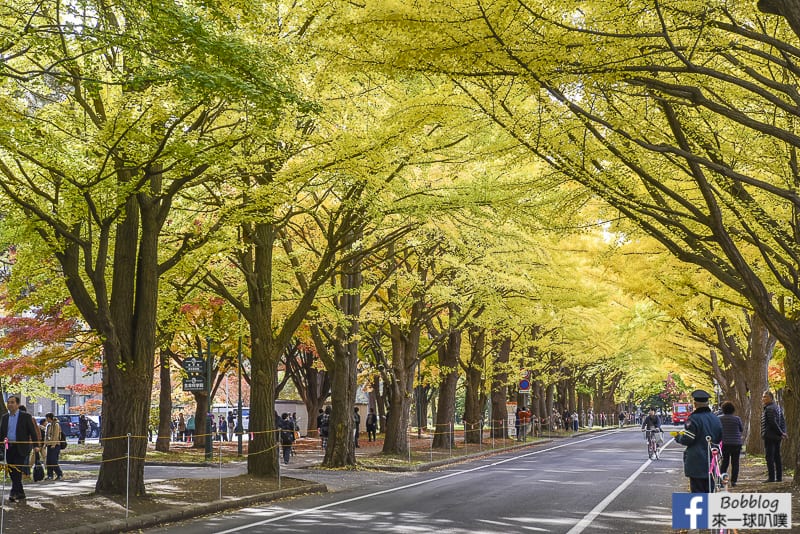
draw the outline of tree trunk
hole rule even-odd
[[[469,330],[471,344],[470,351],[470,360],[465,372],[466,376],[464,426],[466,443],[476,444],[481,442],[481,435],[482,431],[480,421],[485,401],[485,395],[483,379],[483,371],[485,364],[486,329],[472,326]]]
[[[124,495],[129,488],[132,495],[145,496],[144,473],[144,460],[147,450],[147,430],[150,404],[149,399],[152,392],[152,372],[135,373],[131,368],[123,369],[103,364],[103,382],[104,400],[102,417],[103,459],[95,489],[98,494]],[[127,471],[127,459],[130,454],[130,472]],[[105,348],[105,356],[109,355],[110,346]]]
[[[357,373],[356,369],[357,361],[357,341],[348,343],[348,352],[339,353],[339,349],[334,349],[336,353],[332,375],[332,388],[331,403],[332,409],[328,442],[323,462],[323,466],[331,468],[354,466],[356,462],[355,458],[353,413],[355,398]]]
[[[766,325],[758,315],[752,314],[750,337],[750,348],[749,357],[746,363],[744,378],[750,394],[749,407],[746,414],[747,418],[747,433],[746,450],[748,454],[764,454],[764,445],[760,435],[760,417],[762,409],[761,394],[768,389],[768,367],[773,355],[776,339],[769,331]]]
[[[155,450],[161,452],[168,452],[170,448],[170,444],[172,435],[171,427],[172,415],[172,391],[170,369],[170,357],[167,351],[162,350],[159,353],[160,366],[159,364],[160,380],[159,405],[159,420],[158,435],[155,446]]]
[[[103,299],[100,312],[86,293],[81,281],[74,279],[78,272],[78,251],[70,246],[57,255],[62,263],[67,284],[77,306],[86,320],[104,339],[102,433],[104,437],[103,458],[95,488],[97,493],[122,495],[129,491],[136,495],[145,495],[144,465],[147,448],[147,434],[154,372],[159,270],[158,262],[159,220],[157,203],[144,194],[127,199],[127,216],[117,227],[111,297],[108,302]],[[104,281],[95,278],[93,285],[106,289]],[[128,454],[128,440],[130,444],[129,461],[122,461]]]
[[[768,366],[773,354],[777,339],[768,330],[763,320],[749,310],[743,310],[749,329],[746,342],[731,332],[728,322],[724,319],[713,321],[717,339],[714,344],[722,355],[723,366],[719,363],[716,352],[712,348],[710,361],[713,372],[728,399],[733,400],[743,423],[744,429],[743,436],[748,454],[764,454],[764,448],[760,433],[761,393],[768,388]]]
[[[451,427],[455,419],[456,392],[459,375],[459,360],[461,348],[462,336],[461,330],[451,330],[448,335],[447,342],[439,347],[439,365],[443,378],[439,387],[438,406],[436,411],[435,430],[432,447],[436,449],[449,449],[454,443]],[[455,312],[451,308],[451,315]]]
[[[333,344],[335,356],[331,391],[332,410],[329,436],[323,466],[333,468],[356,465],[354,442],[354,408],[357,385],[357,372],[361,302],[360,292],[362,283],[361,262],[355,258],[345,265],[340,284],[343,294],[338,298],[337,307],[347,321],[347,325],[338,325],[335,330],[336,334]],[[361,236],[355,236],[354,242]]]
[[[506,419],[507,407],[508,376],[507,365],[509,361],[511,349],[511,338],[506,335],[499,344],[495,360],[495,371],[493,375],[491,395],[492,404],[491,427],[492,436],[496,438],[507,438],[507,430],[503,423]]]
[[[787,346],[784,340],[784,346],[786,350],[785,366],[786,378],[786,386],[783,392],[784,408],[789,439],[783,440],[781,451],[782,457],[785,461],[783,465],[794,469],[794,476],[793,481],[795,485],[800,484],[800,445],[797,440],[798,432],[798,424],[800,424],[800,342],[795,341],[793,345]],[[800,332],[796,332],[793,339],[799,340]]]
[[[408,332],[403,332],[398,325],[392,323],[391,328],[392,356],[391,368],[392,376],[392,383],[389,389],[390,409],[387,419],[386,435],[382,452],[386,454],[408,454],[408,430],[410,411],[413,398],[414,371],[418,363],[418,351],[421,328],[417,326],[411,326]]]
[[[538,421],[541,421],[546,415],[546,410],[544,400],[544,393],[541,381],[535,379],[532,383],[532,391],[531,408]]]
[[[570,379],[566,381],[566,385],[568,398],[568,410],[572,413],[577,411],[577,404],[576,383],[575,379]]]
[[[412,398],[410,385],[404,380],[395,380],[390,388],[388,393],[390,406],[387,416],[386,431],[382,453],[389,454],[403,455],[408,453],[408,439],[407,434],[409,423],[410,410]]]
[[[201,449],[205,448],[206,439],[210,439],[207,428],[207,418],[210,411],[209,406],[209,399],[207,391],[201,392],[192,392],[196,402],[195,419],[195,433],[192,438],[192,448]]]
[[[277,477],[279,472],[275,412],[275,392],[277,381],[277,363],[284,347],[270,347],[265,341],[266,335],[251,322],[250,327],[252,343],[251,354],[251,394],[249,424],[250,441],[248,443],[248,451],[247,462],[248,474],[266,477]],[[262,322],[262,328],[267,328]]]
[[[375,411],[378,418],[378,433],[385,433],[386,423],[386,406],[387,406],[385,386],[382,388],[382,380],[376,377],[373,382],[372,389],[373,389],[369,396],[374,397]]]
[[[429,409],[429,394],[431,394],[432,390],[429,385],[417,384],[416,389],[418,396],[418,409],[415,420],[420,430],[427,430],[427,426]],[[418,369],[418,377],[420,377],[419,368]]]

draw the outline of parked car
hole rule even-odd
[[[56,416],[60,424],[62,432],[66,438],[79,437],[79,414],[60,414]]]

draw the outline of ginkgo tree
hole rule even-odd
[[[752,393],[769,388],[767,372],[777,341],[757,315],[753,313],[741,296],[718,282],[702,269],[684,267],[649,238],[635,238],[621,246],[615,254],[621,254],[625,261],[614,261],[612,256],[606,264],[619,274],[620,283],[627,291],[652,301],[665,313],[679,322],[691,337],[705,344],[707,349],[696,352],[683,352],[675,361],[684,368],[692,368],[716,381],[725,399],[733,401],[744,423],[748,450],[755,454],[762,450],[763,444],[758,431],[751,431],[753,420],[757,421],[761,408],[760,396]]]
[[[84,3],[79,11],[72,5],[49,1],[32,4],[13,1],[5,4],[26,19],[25,32],[4,45],[4,60],[0,68],[0,106],[6,123],[0,137],[0,210],[26,222],[58,262],[58,271],[84,321],[103,339],[103,435],[105,439],[104,456],[96,486],[97,492],[144,494],[144,460],[154,364],[156,319],[160,277],[189,251],[202,245],[222,222],[224,213],[208,207],[219,192],[212,184],[219,179],[226,154],[245,137],[241,117],[247,102],[262,108],[261,116],[278,115],[284,103],[297,103],[290,86],[281,75],[282,57],[270,40],[241,35],[232,22],[246,13],[208,9],[208,4],[133,1],[122,4]],[[127,455],[126,435],[133,435],[130,468],[118,459]]]
[[[791,425],[800,425],[800,325],[794,305],[785,306],[787,296],[798,302],[797,215],[797,94],[798,23],[796,6],[785,1],[760,2],[761,9],[784,16],[788,22],[759,12],[753,3],[707,2],[540,2],[453,0],[429,3],[424,16],[407,4],[368,2],[350,12],[360,40],[351,39],[348,55],[390,68],[434,72],[458,83],[467,97],[530,154],[604,199],[618,214],[634,222],[682,261],[697,264],[744,298],[786,350],[786,413]],[[797,463],[796,444],[789,443],[788,455]]]

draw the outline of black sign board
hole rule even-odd
[[[182,366],[185,371],[189,374],[205,374],[206,371],[205,366],[205,360],[198,358],[194,357],[190,357],[182,360]]]
[[[194,377],[183,379],[183,391],[205,391],[205,382],[202,378]]]

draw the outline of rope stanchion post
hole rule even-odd
[[[3,470],[2,494],[0,494],[0,534],[2,534],[4,530],[4,520],[5,498],[5,493],[7,473],[7,469],[5,467]],[[5,458],[5,449],[4,454],[3,465],[7,466]]]
[[[452,448],[454,437],[454,423],[450,422],[448,426],[449,436],[448,442],[449,450],[449,455],[452,459]]]
[[[219,464],[219,498],[221,501],[223,497],[222,494],[222,441],[220,441],[218,446]]]
[[[125,517],[128,518],[129,512],[129,500],[130,478],[130,468],[131,446],[131,433],[127,433],[127,451],[126,460],[127,464],[126,471],[126,512]]]
[[[280,449],[279,440],[276,440],[275,451],[276,449],[276,460],[278,467],[278,489],[281,490],[282,480],[282,465],[280,459]]]

